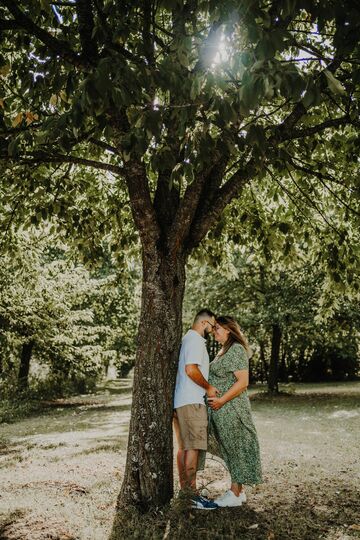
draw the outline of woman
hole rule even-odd
[[[231,488],[221,497],[214,501],[220,506],[239,506],[246,501],[246,497],[243,484],[251,485],[261,483],[262,479],[258,438],[252,418],[250,403],[247,392],[248,380],[248,362],[249,346],[237,322],[232,317],[226,316],[216,318],[216,324],[214,328],[214,338],[223,346],[210,366],[209,383],[219,389],[221,396],[207,399],[209,407],[209,428],[210,440],[214,436],[218,447],[214,452],[210,445],[210,452],[219,455],[225,462],[231,476]]]

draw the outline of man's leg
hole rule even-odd
[[[199,453],[199,448],[206,449],[207,437],[207,414],[205,405],[197,404],[189,404],[175,410],[174,417],[174,428],[178,443],[179,451],[177,457],[177,463],[181,488],[189,488],[194,491],[196,490],[196,477]]]
[[[179,449],[177,453],[177,464],[179,479],[180,487],[181,489],[185,489],[187,487],[186,478],[185,463],[185,459],[186,451],[181,449]]]
[[[178,418],[176,411],[174,411],[173,424],[174,429],[178,445],[177,460],[177,466],[179,478],[180,488],[183,489],[186,487],[186,482],[185,461],[185,453],[186,451],[181,448],[182,442],[180,434],[180,430]]]
[[[196,478],[198,458],[199,451],[194,449],[190,450],[186,450],[185,453],[184,466],[185,464],[186,487],[188,487],[194,491],[196,491]]]

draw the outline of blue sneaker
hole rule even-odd
[[[219,506],[214,502],[204,497],[200,496],[195,496],[191,498],[192,504],[192,508],[198,509],[209,510],[213,510],[218,508]]]

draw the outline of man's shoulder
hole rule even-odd
[[[184,335],[182,339],[182,341],[186,341],[190,340],[197,339],[197,335],[198,336],[200,337],[198,333],[191,329],[189,329]]]
[[[204,339],[194,330],[191,329],[187,331],[187,333],[183,336],[182,340],[182,344],[187,343],[191,343],[202,344],[204,343]]]

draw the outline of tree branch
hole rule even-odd
[[[161,236],[161,231],[158,223],[157,218],[151,199],[149,187],[145,168],[143,163],[131,160],[125,163],[124,168],[124,175],[128,190],[130,199],[133,218],[139,232],[144,253],[148,252],[150,256],[153,252],[154,246],[156,246]]]
[[[209,207],[215,192],[221,183],[226,167],[229,158],[228,154],[222,154],[218,149],[214,152],[210,165],[192,182],[188,185],[179,207],[175,215],[172,226],[169,232],[169,239],[170,243],[178,247],[182,244],[189,234],[196,214],[201,210],[205,213],[207,207]]]
[[[186,243],[186,248],[188,252],[197,247],[210,229],[215,225],[225,208],[235,197],[239,195],[250,180],[258,172],[258,165],[252,157],[245,166],[232,175],[230,179],[220,188],[216,192],[213,198],[212,206],[208,208],[206,215],[202,212],[196,215],[191,227],[190,233]]]
[[[281,125],[275,128],[277,135],[274,135],[274,142],[277,142],[279,137],[281,141],[282,140],[286,140],[286,133],[290,131],[308,111],[300,100],[295,106],[293,110],[287,118],[283,121]],[[335,58],[327,67],[328,71],[335,72],[337,68],[341,63],[339,59]],[[322,71],[317,75],[317,79],[322,75]],[[326,85],[325,81],[323,85]]]
[[[82,48],[82,55],[85,60],[87,59],[90,63],[94,63],[94,60],[96,60],[98,54],[96,42],[92,36],[93,31],[94,27],[94,22],[92,8],[92,0],[76,0],[76,9],[78,21],[79,32]]]
[[[300,193],[304,196],[305,200],[307,200],[310,206],[311,207],[315,209],[329,227],[334,230],[337,234],[340,234],[336,227],[329,221],[323,212],[318,206],[309,196],[298,184],[295,179],[290,169],[289,168],[287,163],[286,162],[286,167],[288,171],[290,177],[293,182]]]
[[[119,150],[115,147],[103,141],[97,139],[93,137],[91,137],[87,139],[88,141],[97,146],[114,154],[119,155]]]
[[[143,41],[144,55],[150,65],[154,65],[154,47],[153,38],[151,33],[152,15],[152,4],[151,0],[143,0],[142,4],[143,16],[143,20],[142,35]]]
[[[287,195],[294,205],[302,215],[313,230],[316,232],[316,229],[312,223],[311,219],[307,216],[302,207],[301,204],[302,201],[298,201],[297,197],[286,187],[282,184],[280,180],[274,175],[270,168],[266,167],[266,170],[271,177]]]
[[[317,125],[301,129],[295,129],[286,133],[285,131],[281,137],[281,140],[284,141],[302,138],[306,137],[322,132],[326,129],[332,127],[337,127],[345,125],[352,123],[349,114],[339,118],[333,119],[329,119]]]
[[[124,170],[122,167],[110,164],[82,158],[76,156],[59,154],[48,154],[41,152],[34,152],[32,153],[15,159],[9,156],[1,156],[0,159],[8,161],[13,161],[20,162],[24,164],[47,163],[70,163],[80,165],[89,166],[97,169],[111,172],[118,175],[123,174]]]
[[[360,213],[349,205],[340,197],[328,186],[324,180],[328,180],[332,181],[334,180],[330,177],[321,173],[321,172],[304,167],[297,164],[291,159],[289,159],[289,162],[295,169],[305,173],[310,176],[313,176],[319,179],[321,183],[331,194],[335,198],[345,207],[351,212],[359,216]]]
[[[0,31],[13,30],[17,30],[22,28],[21,25],[14,20],[5,20],[1,19],[0,22]]]
[[[17,3],[12,0],[2,0],[2,4],[7,7],[9,11],[14,17],[14,21],[9,21],[16,24],[28,33],[36,37],[49,48],[52,52],[66,60],[77,67],[83,67],[83,64],[80,58],[71,48],[68,42],[56,38],[33,22],[30,18],[21,11],[17,5]]]

